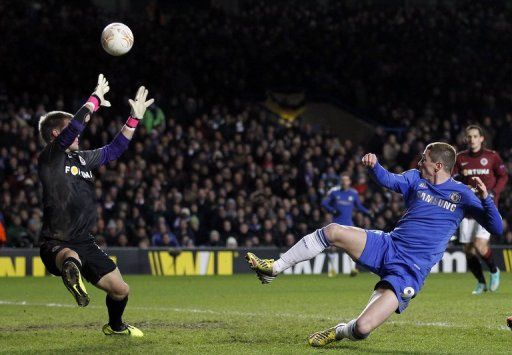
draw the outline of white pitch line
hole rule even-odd
[[[208,309],[185,308],[165,307],[130,306],[129,308],[131,309],[147,311],[162,311],[182,313],[215,314],[213,315],[227,315],[244,317],[257,316],[268,316],[268,314],[262,313],[231,311],[219,311]],[[398,320],[394,321],[389,321],[385,324],[390,324],[405,325],[421,327],[454,328],[461,328],[468,329],[472,327],[464,325],[445,322],[437,322],[403,321]],[[58,308],[78,308],[77,306],[72,304],[50,303],[33,303],[25,301],[12,301],[0,300],[0,306],[4,305],[9,306],[43,307]],[[340,322],[340,318],[318,315],[314,315],[290,313],[272,313],[276,316],[283,317],[307,319],[328,320]],[[485,328],[496,330],[503,330],[510,331],[507,326],[485,326]],[[98,306],[90,305],[86,308],[103,309],[103,306]]]

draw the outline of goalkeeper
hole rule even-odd
[[[126,123],[111,143],[99,149],[80,151],[78,139],[91,115],[102,106],[109,107],[110,103],[103,97],[109,90],[108,81],[100,73],[95,91],[75,115],[60,111],[52,111],[41,117],[39,123],[40,136],[46,145],[38,157],[38,172],[43,188],[43,224],[41,234],[42,243],[40,249],[41,258],[47,270],[53,275],[61,276],[64,284],[74,297],[79,306],[86,307],[90,300],[81,277],[107,293],[106,304],[108,310],[109,322],[102,327],[105,335],[125,335],[137,337],[143,336],[142,331],[122,321],[122,316],[128,300],[129,286],[125,283],[119,270],[111,259],[96,244],[94,238],[90,233],[97,220],[95,189],[93,170],[117,158],[126,150],[135,130],[147,107],[153,103],[153,99],[146,101],[148,91],[143,87],[139,87],[134,100],[129,100],[131,114]]]

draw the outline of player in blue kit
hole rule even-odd
[[[350,176],[346,171],[340,175],[340,185],[336,186],[329,190],[327,197],[322,202],[322,207],[334,216],[333,222],[342,225],[353,226],[352,216],[354,208],[362,212],[367,215],[372,216],[371,211],[364,207],[361,202],[357,191],[351,187],[351,180]],[[352,261],[350,276],[356,276],[358,272],[355,262]],[[332,266],[334,253],[327,253],[330,261],[330,269]],[[328,271],[331,277],[331,271],[335,271],[333,269]]]
[[[329,190],[328,195],[322,202],[322,206],[330,213],[334,215],[333,222],[335,223],[349,226],[353,225],[352,217],[353,209],[355,208],[367,215],[371,215],[371,211],[364,207],[361,202],[357,191],[351,187],[351,179],[349,173],[341,173],[340,186],[336,186]]]
[[[385,322],[394,312],[401,313],[420,290],[431,269],[441,258],[449,240],[465,215],[472,216],[492,234],[501,234],[503,228],[501,218],[497,209],[485,186],[479,178],[475,177],[476,186],[474,191],[469,187],[451,178],[451,171],[455,163],[456,151],[450,144],[435,141],[427,146],[418,165],[418,169],[413,169],[400,174],[390,173],[379,164],[374,154],[366,154],[362,159],[362,163],[369,168],[370,172],[380,185],[402,194],[405,200],[407,209],[393,231],[389,233],[373,230],[364,230],[359,228],[332,223],[304,237],[277,260],[259,258],[252,253],[247,253],[246,260],[263,283],[269,283],[282,271],[302,261],[312,258],[331,245],[341,248],[360,264],[380,276],[380,280],[376,285],[368,304],[360,315],[347,323],[341,323],[331,328],[310,335],[308,341],[311,346],[322,346],[341,339],[361,340],[367,338],[371,332]]]

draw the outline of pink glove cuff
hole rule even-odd
[[[100,105],[100,101],[98,97],[94,95],[91,95],[88,100],[87,102],[90,103],[92,103],[94,106],[93,112],[95,112],[99,109]]]
[[[129,116],[128,121],[127,119],[126,125],[131,128],[136,128],[139,123],[140,120],[131,116]]]

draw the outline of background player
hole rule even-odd
[[[479,177],[486,186],[489,193],[493,198],[497,207],[498,205],[499,197],[505,186],[508,179],[508,175],[505,166],[497,152],[484,148],[484,136],[482,128],[476,125],[470,125],[465,130],[468,149],[461,152],[457,155],[456,163],[454,167],[453,174],[455,178],[465,184],[475,187],[475,183],[472,177]],[[477,255],[481,257],[488,267],[491,273],[489,288],[490,291],[495,291],[499,288],[500,273],[493,259],[492,250],[489,246],[490,233],[472,218],[464,218],[460,225],[460,242],[464,244],[464,251],[466,255],[468,267],[477,280],[477,285],[472,293],[477,295],[487,290],[486,282],[481,263]]]
[[[97,220],[95,188],[93,170],[119,157],[127,148],[136,127],[148,106],[152,104],[153,99],[146,101],[148,92],[144,87],[140,87],[134,100],[130,99],[131,115],[121,130],[110,144],[95,150],[79,151],[78,139],[92,113],[102,106],[111,106],[104,96],[109,90],[108,82],[100,73],[96,89],[85,105],[81,107],[74,116],[66,112],[54,111],[42,116],[39,123],[40,134],[46,145],[40,154],[38,161],[39,176],[43,187],[43,224],[41,233],[42,243],[40,249],[41,258],[47,269],[51,274],[62,277],[64,284],[73,295],[79,306],[84,307],[89,303],[89,297],[82,281],[82,273],[86,280],[107,293],[106,302],[110,321],[102,329],[106,335],[118,334],[140,337],[144,334],[133,326],[123,323],[122,316],[128,300],[129,286],[124,281],[119,270],[114,263],[96,244],[94,238],[90,233]]]
[[[379,184],[403,195],[408,210],[398,222],[394,230],[389,233],[341,225],[333,223],[304,237],[277,260],[261,259],[249,252],[246,257],[249,264],[263,283],[269,283],[282,271],[302,261],[313,258],[331,244],[343,249],[354,259],[371,271],[379,275],[381,279],[377,284],[368,304],[360,315],[346,324],[341,323],[329,329],[312,334],[309,338],[309,344],[313,346],[322,346],[340,339],[363,340],[395,312],[400,313],[407,307],[410,301],[420,290],[431,269],[442,257],[448,242],[465,214],[470,214],[495,234],[501,234],[503,228],[501,218],[492,199],[488,194],[485,186],[479,178],[475,176],[477,196],[465,185],[452,179],[451,172],[455,163],[456,153],[455,148],[445,143],[438,142],[427,145],[417,169],[409,170],[402,174],[391,174],[378,163],[375,154],[366,154],[362,160]]]
[[[329,190],[327,197],[322,201],[322,205],[327,211],[333,215],[333,222],[342,225],[353,226],[353,222],[352,217],[354,208],[362,212],[367,215],[372,216],[371,211],[364,207],[361,202],[357,191],[350,186],[352,182],[349,173],[345,172],[340,175],[340,185],[336,186]],[[358,271],[356,267],[356,263],[352,260],[351,267],[351,276],[357,275]],[[330,261],[329,266],[329,276],[334,269],[332,268],[333,253],[329,253],[328,256]]]

